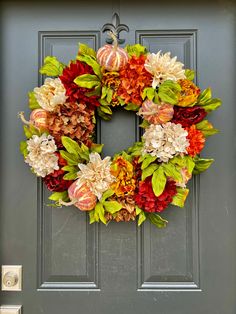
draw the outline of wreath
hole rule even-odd
[[[51,206],[73,205],[82,211],[89,211],[90,223],[99,222],[106,224],[112,220],[119,222],[137,220],[140,226],[147,218],[158,227],[165,227],[168,221],[159,215],[170,205],[183,207],[189,191],[186,185],[193,175],[203,172],[212,164],[213,159],[201,158],[199,154],[204,147],[207,137],[218,132],[205,117],[221,105],[221,100],[212,98],[210,87],[202,91],[194,82],[194,70],[184,69],[184,65],[168,52],[148,53],[146,48],[140,44],[128,45],[124,48],[119,47],[116,36],[111,32],[113,43],[103,46],[96,52],[85,44],[79,44],[78,56],[67,65],[61,63],[54,56],[47,56],[39,72],[46,77],[43,85],[29,92],[29,107],[32,111],[28,122],[25,118],[23,112],[19,113],[24,125],[24,132],[27,139],[19,144],[25,160],[35,175],[42,178],[48,190],[54,193],[50,194]],[[95,130],[98,117],[105,120],[111,120],[114,107],[120,107],[125,110],[132,111],[140,117],[140,126],[143,130],[141,140],[130,147],[110,157],[101,158],[103,144],[96,143]]]

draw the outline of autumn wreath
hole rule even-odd
[[[218,132],[206,118],[207,114],[219,107],[222,102],[218,99],[212,99],[210,88],[203,91],[193,83],[194,71],[185,68],[182,63],[171,57],[170,52],[164,54],[160,51],[156,54],[147,52],[146,48],[138,44],[132,46],[128,45],[123,49],[118,46],[116,39],[112,33],[113,45],[105,45],[96,52],[84,44],[79,44],[78,56],[67,65],[62,64],[53,56],[46,57],[39,73],[47,76],[43,85],[29,92],[29,107],[32,111],[28,122],[25,118],[23,112],[19,113],[24,125],[24,130],[27,140],[21,142],[20,148],[33,173],[42,178],[48,190],[53,192],[49,198],[54,206],[73,205],[83,211],[89,211],[90,223],[102,221],[106,225],[110,220],[123,221],[138,220],[138,226],[148,219],[158,227],[166,226],[167,221],[159,215],[171,204],[182,208],[189,191],[185,186],[193,174],[199,174],[211,165],[214,159],[203,159],[199,155],[205,144],[206,137]],[[96,142],[95,132],[96,118],[111,120],[113,108],[118,106],[133,111],[142,119],[140,126],[143,130],[142,139],[131,147],[110,157],[101,158],[103,145]]]

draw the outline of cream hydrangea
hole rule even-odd
[[[176,61],[178,57],[171,58],[171,53],[169,52],[162,54],[160,50],[157,54],[152,53],[147,55],[147,59],[144,66],[147,71],[153,75],[153,79],[152,86],[154,89],[166,80],[171,80],[176,81],[180,79],[184,79],[186,78],[185,74],[185,70],[183,68],[184,64],[180,62]]]
[[[107,157],[102,160],[100,155],[96,152],[90,154],[89,159],[90,161],[86,164],[78,164],[79,169],[78,176],[77,185],[79,189],[85,182],[90,189],[97,197],[99,200],[102,196],[103,192],[109,189],[110,185],[115,181],[115,177],[111,174],[110,170],[111,162],[111,157]]]
[[[142,153],[147,154],[158,157],[158,161],[163,162],[168,162],[168,160],[179,154],[186,153],[186,148],[189,146],[189,142],[187,138],[188,132],[182,128],[181,124],[170,123],[172,122],[167,122],[166,124],[158,125],[151,124],[145,131],[144,136],[143,134],[144,145]]]
[[[37,100],[40,106],[47,111],[53,111],[57,105],[66,103],[66,91],[64,86],[59,78],[51,79],[53,78],[46,78],[44,83],[42,86],[34,88],[34,93]]]
[[[29,164],[37,175],[43,177],[59,169],[58,162],[58,158],[55,153],[57,149],[55,142],[53,137],[44,133],[44,134],[40,136],[34,135],[27,141],[27,146],[28,154],[25,160],[25,162]]]

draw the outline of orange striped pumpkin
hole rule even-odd
[[[36,128],[41,129],[47,129],[47,111],[43,109],[35,109],[31,112],[30,119],[30,123],[34,125]]]
[[[69,188],[68,191],[68,195],[71,201],[75,201],[74,205],[82,211],[88,211],[92,210],[96,206],[97,200],[96,196],[94,195],[86,184],[84,184],[80,187],[78,189],[77,182],[76,180]]]
[[[125,66],[128,61],[128,55],[126,51],[122,48],[118,47],[115,43],[114,47],[113,45],[106,45],[100,48],[97,53],[97,57],[98,63],[108,71],[116,71],[120,70],[123,66]]]

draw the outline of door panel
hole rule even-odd
[[[23,264],[23,292],[1,292],[1,304],[23,304],[25,314],[100,313],[107,314],[133,313],[188,314],[235,314],[236,308],[236,244],[234,192],[235,120],[235,6],[232,1],[219,1],[190,3],[182,0],[158,3],[152,0],[134,4],[123,0],[83,3],[70,1],[64,2],[2,2],[1,15],[2,30],[1,43],[2,50],[1,93],[1,185],[0,242],[1,264]],[[201,175],[200,180],[195,178],[190,185],[191,193],[184,209],[171,208],[163,215],[170,222],[166,230],[159,230],[148,223],[138,229],[134,223],[111,223],[107,226],[89,225],[86,215],[73,208],[54,209],[47,206],[48,193],[29,171],[18,151],[18,145],[23,136],[21,122],[16,120],[17,112],[23,110],[27,112],[27,92],[44,81],[36,72],[46,55],[55,55],[65,64],[77,54],[77,42],[86,43],[96,49],[105,43],[106,35],[101,33],[101,26],[110,21],[115,9],[120,14],[121,22],[130,26],[130,32],[121,34],[128,44],[141,43],[154,52],[158,50],[170,51],[188,66],[198,71],[197,82],[202,89],[211,86],[215,96],[223,99],[223,108],[211,115],[211,122],[222,131],[218,136],[210,138],[203,153],[205,157],[213,156],[216,161],[209,171]],[[136,114],[116,110],[111,122],[98,121],[97,140],[105,144],[104,155],[109,155],[129,146],[140,137]]]

